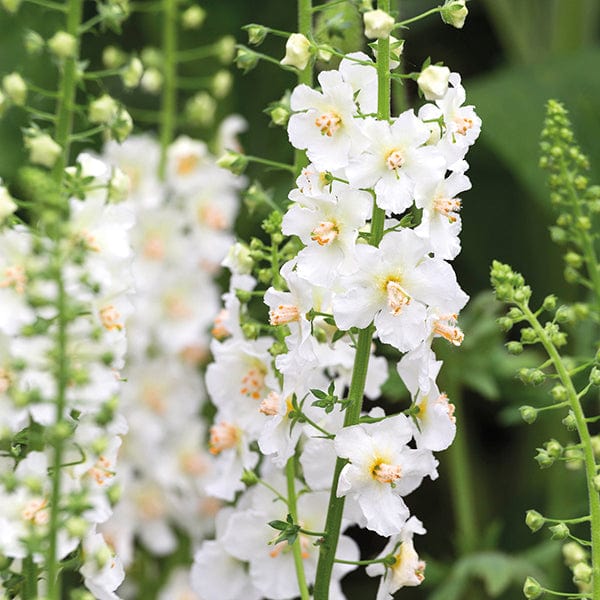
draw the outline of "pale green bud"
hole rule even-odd
[[[230,72],[224,69],[220,69],[214,76],[212,82],[212,91],[215,97],[221,99],[228,95],[232,87],[233,83],[233,77]]]
[[[32,30],[28,30],[25,34],[24,39],[24,44],[27,52],[31,55],[36,55],[40,53],[43,49],[45,44],[44,40],[40,34]]]
[[[146,68],[153,67],[159,69],[163,66],[163,55],[160,50],[154,47],[147,47],[142,50],[141,54],[141,58],[144,65]]]
[[[237,152],[231,150],[227,150],[217,161],[217,166],[228,170],[237,175],[241,175],[245,170],[249,162],[247,157]]]
[[[301,71],[305,69],[311,57],[311,43],[302,33],[292,33],[286,43],[286,53],[280,64],[294,67]]]
[[[108,198],[110,202],[116,203],[124,201],[129,195],[131,187],[131,178],[119,168],[115,168],[111,179],[108,194]]]
[[[94,554],[94,558],[97,565],[100,570],[104,568],[112,559],[112,554],[110,550],[107,546],[103,546]]]
[[[96,124],[108,124],[114,121],[118,113],[119,108],[117,102],[106,93],[90,103],[88,111],[88,118],[91,123]]]
[[[563,448],[561,443],[554,439],[550,439],[545,445],[548,454],[554,458],[559,458],[563,452]]]
[[[595,475],[592,481],[592,484],[594,488],[597,492],[600,491],[600,475]]]
[[[447,91],[450,72],[448,67],[436,65],[430,65],[422,71],[417,79],[417,83],[426,100],[431,101],[441,99]]]
[[[142,62],[139,58],[135,57],[130,60],[129,64],[125,67],[121,73],[121,78],[124,86],[131,89],[137,87],[139,84],[144,70]]]
[[[118,68],[124,64],[127,59],[127,55],[120,49],[115,46],[111,45],[104,48],[102,55],[102,61],[104,65],[107,69],[114,69]]]
[[[587,560],[587,553],[576,541],[571,541],[563,545],[562,550],[563,555],[565,562],[567,566],[572,567],[578,563]]]
[[[255,24],[250,24],[242,28],[247,31],[248,37],[248,43],[255,46],[262,44],[268,32],[267,28],[261,25]]]
[[[383,39],[388,38],[394,27],[395,22],[393,17],[381,9],[376,9],[364,13],[363,18],[365,29],[365,36],[370,39]]]
[[[590,583],[592,578],[593,571],[591,566],[585,562],[580,562],[575,564],[573,568],[573,579],[574,583]]]
[[[590,373],[589,379],[590,383],[591,384],[596,386],[600,385],[600,371],[597,367],[593,367]]]
[[[133,129],[133,121],[129,113],[121,106],[111,127],[111,133],[119,143],[123,142],[131,133]]]
[[[79,517],[71,517],[66,521],[65,526],[68,534],[72,537],[81,539],[85,536],[88,531],[89,527],[88,523],[85,518]]]
[[[565,467],[570,470],[580,470],[583,466],[583,453],[581,449],[573,447],[565,449],[564,453],[565,461]]]
[[[181,22],[184,29],[192,30],[199,29],[203,24],[206,18],[206,11],[201,7],[196,5],[190,7],[183,12],[181,16]]]
[[[440,14],[443,22],[459,29],[463,27],[468,14],[468,10],[466,6],[466,0],[446,0]]]
[[[232,36],[225,36],[217,42],[216,49],[217,55],[221,62],[225,64],[229,64],[233,59],[235,51],[235,38]]]
[[[215,99],[211,95],[206,92],[199,92],[186,103],[186,115],[190,122],[197,126],[208,126],[213,122],[217,106]]]
[[[27,86],[24,80],[19,73],[14,72],[3,77],[2,84],[5,94],[16,106],[24,106],[27,96]]]
[[[254,264],[254,262],[251,257],[250,248],[245,244],[238,242],[231,246],[226,257],[223,262],[223,265],[230,269],[234,274],[251,274]]]
[[[549,529],[552,533],[551,538],[555,540],[563,540],[569,538],[570,532],[568,526],[564,523],[559,523],[559,524],[549,527]]]
[[[525,423],[530,424],[536,421],[538,414],[538,410],[531,406],[521,406],[519,410],[521,417]]]
[[[289,120],[291,114],[290,110],[280,105],[278,105],[272,109],[269,113],[274,124],[281,126],[286,126]]]
[[[0,2],[3,8],[8,12],[12,14],[16,13],[20,6],[23,0],[0,0]]]
[[[523,588],[523,592],[524,596],[528,599],[532,599],[539,598],[543,594],[543,590],[537,580],[529,576],[526,580]]]
[[[538,511],[534,510],[529,510],[526,514],[526,518],[525,522],[532,532],[536,532],[542,528],[545,522],[544,518]]]
[[[600,455],[600,435],[595,435],[590,438],[591,443],[591,446],[595,457],[598,458]]]
[[[577,424],[576,419],[573,413],[570,411],[568,415],[564,418],[562,420],[563,425],[567,428],[568,431],[572,431],[576,430]]]
[[[29,159],[31,163],[41,165],[50,168],[54,166],[62,152],[61,146],[53,140],[51,136],[45,133],[39,132],[25,137],[25,145],[29,152]]]
[[[255,472],[247,469],[244,469],[241,480],[245,485],[249,487],[258,483],[259,479]]]
[[[53,54],[60,59],[74,58],[76,56],[77,48],[77,39],[72,35],[64,31],[57,31],[53,37],[49,39],[47,43],[48,47]]]
[[[161,72],[157,68],[151,67],[146,70],[142,76],[140,83],[143,90],[147,92],[152,94],[156,94],[160,92],[162,88],[164,78]]]
[[[565,401],[568,397],[567,390],[563,385],[558,384],[553,387],[551,391],[551,396],[552,394],[553,399],[559,402]]]

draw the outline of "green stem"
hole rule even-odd
[[[63,4],[49,0],[26,0],[31,3],[39,6],[60,12],[67,12],[68,8]]]
[[[211,45],[179,51],[175,53],[175,60],[180,63],[198,60],[211,57],[217,54],[219,50],[218,44],[211,44]]]
[[[177,83],[176,37],[177,31],[177,5],[176,0],[163,0],[163,36],[162,40],[164,59],[164,80],[163,84],[160,129],[160,136],[161,154],[159,166],[159,176],[164,181],[166,173],[167,151],[173,139],[175,130],[176,118]]]
[[[246,159],[250,162],[261,164],[275,168],[281,170],[285,170],[289,171],[293,174],[295,174],[295,169],[294,165],[283,163],[278,162],[263,158],[249,155],[243,155],[244,159]],[[276,210],[280,210],[278,206]]]
[[[346,463],[345,459],[338,458],[335,465],[325,526],[326,536],[321,545],[314,589],[314,600],[328,600],[330,581],[338,542],[341,531],[341,524],[345,498],[337,496],[338,481],[342,470]],[[372,324],[359,332],[353,370],[344,422],[344,427],[352,426],[359,422],[361,412],[374,328]],[[391,109],[391,82],[389,68],[389,39],[380,39],[378,43],[377,62],[378,88],[378,99],[377,118],[389,121]],[[383,237],[385,212],[377,206],[374,198],[370,240],[370,245],[377,246]],[[390,0],[378,0],[378,8],[390,13]]]
[[[47,574],[47,592],[46,596],[48,600],[61,600],[62,580],[58,560],[58,538],[60,523],[60,512],[61,488],[64,436],[58,432],[54,439],[54,448],[52,486],[50,500],[50,509],[48,542],[45,569]],[[64,171],[70,153],[70,138],[73,126],[73,115],[76,93],[76,65],[79,54],[79,47],[74,57],[65,60],[59,88],[59,98],[56,110],[55,140],[62,148],[62,152],[53,169],[52,176],[59,186],[63,185]],[[57,303],[56,362],[57,394],[55,408],[55,421],[57,428],[63,423],[66,406],[66,394],[68,375],[67,340],[67,297],[64,284],[62,269],[63,257],[56,239],[54,258],[54,267],[58,294]],[[67,6],[66,31],[78,40],[78,31],[82,18],[83,0],[69,0]]]
[[[24,593],[23,600],[36,600],[38,596],[38,588],[37,584],[38,570],[32,556],[30,555],[23,560],[24,586]]]
[[[440,13],[442,7],[436,7],[416,16],[406,20],[399,22],[395,24],[394,29],[398,29],[403,28],[407,25],[416,22],[434,14]]]
[[[459,554],[463,556],[476,550],[478,543],[478,528],[476,511],[475,490],[471,465],[473,453],[469,451],[469,444],[463,407],[463,398],[457,381],[451,377],[447,377],[443,382],[443,386],[449,398],[455,404],[455,415],[458,425],[457,432],[453,444],[447,449],[447,458],[450,464],[450,471],[449,482],[452,498],[452,505],[456,527],[456,548]]]
[[[386,564],[388,560],[388,557],[385,557],[381,559],[351,561],[339,559],[335,559],[335,563],[352,565],[363,566],[374,564]]]
[[[301,600],[310,600],[310,596],[306,580],[302,555],[301,540],[299,535],[292,545],[292,550],[294,562],[300,593]],[[288,461],[286,465],[287,490],[288,502],[288,510],[294,523],[298,523],[297,501],[295,487],[295,458],[293,455]]]
[[[523,304],[518,304],[539,338],[548,355],[552,359],[555,368],[563,386],[567,389],[567,396],[574,416],[584,455],[584,460],[589,502],[591,527],[592,565],[593,573],[592,582],[594,599],[600,599],[600,496],[594,485],[594,479],[597,473],[597,469],[591,439],[586,420],[579,398],[568,372],[557,349],[547,335],[545,330],[527,305]]]

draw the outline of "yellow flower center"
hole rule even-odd
[[[435,211],[448,218],[451,223],[455,222],[457,219],[456,213],[460,211],[461,207],[461,200],[457,198],[449,198],[439,197],[434,200],[433,207]]]
[[[320,130],[321,134],[328,137],[332,137],[336,131],[341,127],[342,121],[341,117],[337,114],[333,112],[328,112],[330,113],[325,113],[316,118],[315,123],[316,127]]]
[[[280,304],[276,308],[269,311],[269,316],[270,324],[274,326],[282,325],[300,320],[300,314],[297,306]]]
[[[232,424],[224,421],[212,426],[210,430],[209,450],[211,454],[216,455],[224,450],[233,448],[237,445],[239,438],[239,430]]]
[[[311,240],[316,241],[321,246],[329,245],[339,234],[339,229],[335,223],[331,221],[321,221],[311,233]]]

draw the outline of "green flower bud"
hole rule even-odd
[[[528,327],[522,329],[520,333],[521,333],[521,341],[524,343],[535,343],[538,339],[537,334],[533,328]]]
[[[517,355],[522,353],[523,351],[523,346],[520,342],[512,341],[511,341],[506,344],[507,349],[510,354]]]
[[[233,59],[235,51],[235,38],[232,36],[225,36],[217,42],[216,48],[216,52],[218,57],[223,64],[229,64]]]
[[[575,431],[577,427],[576,419],[573,413],[570,411],[568,415],[564,418],[562,420],[563,425],[567,428],[568,431]]]
[[[600,371],[597,367],[593,367],[590,373],[589,380],[591,384],[596,386],[600,385]]]
[[[525,522],[532,532],[536,532],[542,528],[545,522],[544,518],[538,511],[534,510],[529,510],[526,514]]]
[[[254,471],[248,469],[244,469],[243,473],[240,479],[244,484],[248,487],[255,485],[259,481],[259,477],[257,475]]]
[[[552,396],[555,401],[560,402],[567,400],[567,392],[566,388],[562,385],[558,384],[553,387],[551,391]]]
[[[272,122],[276,125],[284,127],[287,126],[291,112],[290,110],[280,105],[278,105],[271,110],[269,114],[270,114]]]
[[[248,73],[250,71],[255,68],[258,63],[259,57],[257,53],[243,46],[238,48],[237,53],[235,59],[235,63],[238,68],[243,70],[244,73]]]
[[[561,305],[557,310],[555,316],[557,323],[568,323],[573,322],[575,317],[574,312],[572,308],[566,305]]]
[[[580,583],[591,583],[593,571],[591,566],[585,562],[580,562],[575,564],[573,568],[573,582],[577,584]]]
[[[28,30],[25,34],[24,39],[24,43],[27,53],[31,55],[36,55],[40,53],[44,48],[45,44],[44,40],[40,34],[32,30]]]
[[[556,439],[552,439],[545,444],[546,450],[550,456],[554,458],[558,458],[562,455],[564,448]]]
[[[555,309],[556,308],[557,298],[554,294],[546,296],[546,297],[543,302],[542,307],[543,309],[547,311],[551,311]]]
[[[590,438],[591,444],[592,449],[595,457],[599,457],[600,455],[600,435],[595,435]]]
[[[138,86],[142,77],[144,68],[142,62],[139,58],[135,57],[130,60],[129,64],[125,67],[121,73],[121,78],[124,86],[130,89],[132,89]]]
[[[220,157],[217,161],[217,166],[228,170],[237,175],[241,175],[245,170],[249,161],[247,157],[240,153],[230,150],[226,150],[225,154]]]
[[[87,520],[81,517],[73,516],[66,520],[65,527],[69,535],[72,537],[81,539],[85,536],[89,529],[89,525]]]
[[[151,94],[157,94],[161,91],[164,79],[162,73],[158,69],[154,68],[148,68],[143,74],[141,79],[140,84],[143,90]]]
[[[77,51],[77,39],[72,35],[64,31],[59,31],[54,34],[54,36],[48,40],[47,45],[50,50],[57,58],[62,59],[75,58]]]
[[[60,421],[52,426],[49,431],[49,436],[52,441],[67,440],[72,434],[72,428],[70,424],[65,421]]]
[[[144,48],[141,53],[141,58],[143,65],[147,68],[154,67],[152,68],[161,69],[164,61],[162,52],[157,48],[148,46]]]
[[[194,95],[186,104],[186,116],[192,125],[199,126],[201,127],[210,125],[213,121],[217,106],[215,99],[208,93],[203,91]]]
[[[575,269],[579,269],[583,263],[583,257],[579,254],[575,252],[569,251],[571,252],[567,252],[564,258],[567,265]]]
[[[242,324],[241,328],[244,335],[247,339],[257,339],[260,333],[260,325],[257,323],[248,322],[243,324]]]
[[[538,463],[539,467],[543,469],[551,467],[555,463],[555,459],[548,454],[545,449],[538,449],[538,454],[534,458]]]
[[[580,470],[583,466],[583,461],[584,457],[583,452],[580,448],[570,447],[564,450],[565,465],[567,469],[572,470]]]
[[[29,159],[31,163],[41,165],[50,168],[52,168],[62,153],[62,147],[54,141],[48,134],[40,132],[35,132],[26,136],[24,141],[25,145],[29,152]]]
[[[102,55],[102,61],[104,66],[108,69],[116,69],[122,66],[127,61],[127,56],[125,52],[115,46],[111,45],[104,48]]]
[[[108,488],[107,492],[107,496],[111,506],[115,506],[120,500],[122,496],[122,487],[118,484],[114,484]]]
[[[365,29],[365,36],[370,39],[384,39],[388,38],[394,27],[395,21],[393,17],[381,9],[376,9],[364,13],[363,18]]]
[[[524,596],[528,599],[533,599],[541,597],[543,593],[543,590],[540,584],[534,578],[529,576],[526,580],[523,588],[523,592]]]
[[[271,347],[269,349],[269,353],[274,357],[278,356],[279,355],[286,354],[289,350],[284,342],[280,342],[278,341],[273,343]]]
[[[183,12],[181,16],[181,22],[184,29],[191,30],[195,30],[200,28],[203,24],[206,18],[206,11],[201,7],[197,5],[190,7]]]
[[[110,129],[111,135],[120,143],[124,141],[129,136],[133,129],[133,121],[129,113],[122,107],[120,107],[115,120]]]
[[[20,74],[13,72],[3,77],[2,82],[3,89],[7,97],[17,106],[22,106],[25,104],[27,96],[27,86]]]
[[[248,43],[254,46],[259,46],[264,40],[268,32],[267,28],[261,25],[257,24],[250,24],[243,27],[242,29],[246,30],[248,37]]]
[[[213,77],[212,83],[211,85],[212,91],[215,97],[221,99],[228,95],[231,90],[233,83],[233,77],[229,71],[221,69]]]
[[[538,410],[531,406],[520,406],[519,410],[521,417],[525,423],[530,424],[536,421],[538,414]]]
[[[88,114],[88,118],[91,124],[110,124],[116,119],[119,109],[117,102],[112,97],[107,94],[105,94],[89,103]]]
[[[466,6],[466,0],[446,0],[444,5],[440,13],[443,22],[459,29],[463,27],[468,14],[468,10]]]
[[[570,531],[568,527],[565,523],[559,523],[559,524],[549,527],[549,529],[552,533],[551,538],[555,540],[563,540],[568,538],[570,534]]]
[[[573,568],[577,563],[585,561],[587,558],[588,554],[576,541],[571,541],[563,545],[562,550],[563,555],[566,565]]]
[[[592,484],[594,488],[597,492],[600,492],[600,475],[595,475],[592,481]]]
[[[501,317],[497,319],[497,322],[499,326],[502,330],[506,332],[510,330],[512,328],[513,324],[513,320],[508,317]]]
[[[252,293],[246,290],[240,289],[236,289],[235,292],[236,296],[240,302],[246,304],[251,301],[252,297],[253,297]]]

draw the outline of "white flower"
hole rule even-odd
[[[10,215],[14,213],[17,209],[17,206],[10,195],[7,188],[2,185],[2,181],[0,178],[0,224]]]
[[[383,536],[389,536],[400,532],[402,526],[409,517],[409,511],[401,497],[411,492],[419,486],[424,476],[428,475],[433,479],[437,477],[437,462],[429,450],[414,450],[406,445],[412,437],[412,428],[407,417],[401,414],[376,423],[356,425],[342,429],[336,436],[334,443],[337,455],[348,460],[340,475],[337,491],[337,497],[351,495],[358,503],[366,522],[366,527]]]
[[[367,574],[373,577],[382,576],[376,600],[392,600],[392,595],[402,587],[419,585],[424,579],[425,562],[419,559],[413,544],[413,535],[426,533],[420,521],[415,517],[411,517],[406,523],[400,533],[392,537],[378,558],[382,558],[392,553],[396,559],[394,564],[388,567],[380,563],[375,563],[367,566],[366,570]]]
[[[441,99],[447,91],[450,72],[449,68],[445,66],[435,65],[430,65],[422,71],[417,79],[417,83],[422,93],[428,101]]]
[[[432,147],[422,147],[430,136],[430,131],[410,110],[403,113],[391,124],[373,119],[367,119],[362,123],[361,130],[370,142],[362,154],[351,161],[346,170],[348,179],[353,187],[363,188],[375,187],[377,205],[388,213],[402,213],[412,205],[413,196],[417,187],[438,179],[444,172],[445,164],[441,155]]]
[[[376,9],[364,13],[363,17],[365,28],[365,34],[367,38],[374,39],[388,38],[395,25],[395,22],[393,17],[381,9]]]
[[[458,312],[469,298],[458,286],[455,275],[450,265],[439,259],[429,257],[426,244],[410,229],[386,234],[378,248],[362,245],[356,247],[359,269],[356,274],[348,277],[346,291],[333,298],[333,313],[338,327],[345,330],[355,327],[364,328],[374,319],[377,332],[382,342],[391,344],[402,351],[407,351],[414,348],[424,340],[427,334],[426,321],[426,305],[442,307],[449,314]]]
[[[362,113],[366,114],[375,113],[377,110],[377,70],[371,59],[364,52],[355,52],[346,55],[339,65],[339,70],[345,82],[350,83],[355,94],[355,99]]]
[[[124,570],[120,561],[109,548],[101,534],[92,532],[84,539],[83,546],[84,565],[79,569],[83,577],[85,586],[91,591],[98,600],[120,600],[114,592],[124,580]]]
[[[297,112],[290,117],[288,125],[288,133],[291,144],[298,149],[306,149],[309,158],[319,170],[333,170],[344,167],[348,164],[349,156],[360,151],[363,139],[353,117],[356,112],[353,87],[345,81],[341,73],[337,71],[324,71],[319,74],[318,79],[323,91],[319,92],[305,85],[298,85],[292,93],[290,101],[292,110]]]

